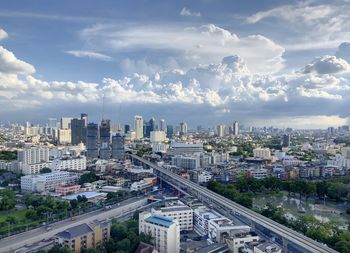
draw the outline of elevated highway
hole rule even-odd
[[[133,154],[129,154],[133,161],[136,161],[152,168],[154,172],[160,179],[170,183],[171,185],[196,197],[202,201],[210,205],[214,205],[222,209],[227,212],[238,214],[251,221],[252,225],[257,224],[267,229],[282,238],[284,251],[286,252],[288,243],[295,244],[305,252],[320,253],[334,253],[338,252],[329,247],[303,235],[262,215],[236,203],[208,189],[163,168],[147,160]]]

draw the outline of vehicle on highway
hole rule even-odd
[[[108,210],[112,208],[112,206],[110,205],[108,205],[103,208],[106,210]]]
[[[75,216],[73,217],[71,217],[71,221],[74,221],[79,219],[79,217]]]

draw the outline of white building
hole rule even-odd
[[[49,168],[53,171],[70,170],[77,170],[79,171],[86,170],[86,157],[84,156],[79,156],[75,157],[69,156],[62,156],[64,157],[54,159],[51,164]]]
[[[246,225],[238,225],[234,224],[231,220],[225,217],[219,217],[221,218],[210,219],[208,222],[208,235],[209,239],[213,242],[222,243],[226,242],[224,240],[226,236],[228,236],[232,234],[234,234],[238,231],[247,233],[250,232],[250,227]]]
[[[64,171],[60,172],[55,172],[43,174],[22,176],[21,179],[21,189],[22,191],[31,192],[40,192],[56,190],[55,189],[58,185],[73,184],[78,181],[78,175],[67,172],[62,172]]]
[[[271,156],[271,152],[269,148],[257,148],[253,149],[253,151],[254,157],[258,158],[269,159]]]
[[[201,143],[191,144],[187,143],[183,143],[171,142],[170,145],[170,149],[168,150],[172,155],[187,153],[202,153],[203,151],[203,144]]]
[[[41,170],[44,168],[49,168],[51,163],[49,162],[42,162],[44,163],[28,164],[23,164],[22,167],[22,174],[27,175],[36,174],[40,173],[40,169]]]
[[[230,234],[228,238],[225,239],[226,243],[228,246],[230,250],[230,252],[235,253],[239,253],[244,249],[247,244],[251,243],[255,243],[259,242],[260,238],[258,235],[248,232],[247,232],[244,230],[241,231],[237,230]],[[267,253],[268,253],[268,251],[264,252]]]
[[[137,114],[134,118],[134,123],[135,135],[135,139],[142,139],[143,137],[143,120],[142,116],[137,116]]]
[[[208,235],[209,229],[209,221],[212,219],[214,219],[222,217],[223,216],[213,210],[209,210],[206,206],[200,206],[195,208],[193,213],[194,215],[193,221],[194,223],[194,230],[199,234],[205,236],[203,235]]]
[[[211,180],[213,176],[210,172],[206,171],[200,171],[199,173],[198,171],[197,179],[198,183],[207,183]]]
[[[344,156],[346,158],[350,158],[350,147],[343,147],[342,146],[341,151],[342,156]]]
[[[142,232],[146,234],[150,234],[153,239],[153,244],[157,250],[161,253],[180,253],[180,226],[177,220],[167,217],[159,215],[153,215],[148,212],[143,212],[139,214],[139,232]]]
[[[71,142],[71,129],[58,129],[58,142],[61,144],[70,144]]]
[[[49,160],[49,148],[45,146],[33,146],[31,147],[27,147],[22,150],[18,151],[17,156],[18,154],[18,161],[22,162],[24,164],[36,164],[46,162],[50,161]]]
[[[220,163],[223,162],[227,162],[229,159],[229,153],[212,153],[210,154],[211,158],[211,163],[214,164]]]
[[[172,157],[171,164],[178,167],[185,169],[195,169],[200,167],[200,157],[195,155],[194,156],[190,156],[178,155],[174,157]]]
[[[17,174],[21,174],[23,169],[23,165],[22,162],[16,161],[17,160],[11,161],[5,161],[1,160],[0,163],[0,170],[5,170],[13,172]]]
[[[140,191],[153,187],[152,182],[147,182],[143,180],[140,181],[132,183],[130,187],[130,191]]]
[[[71,120],[74,118],[68,117],[62,117],[60,123],[60,128],[63,129],[70,129],[71,127]]]
[[[163,131],[151,131],[150,134],[150,140],[152,143],[155,142],[161,142],[165,141],[166,137],[166,133]]]
[[[254,169],[249,171],[248,174],[248,175],[253,177],[257,179],[262,179],[267,177],[268,173],[267,169],[266,169],[260,168],[262,169]]]
[[[193,210],[180,201],[179,201],[174,204],[166,207],[161,208],[158,210],[153,209],[152,212],[153,214],[157,214],[168,217],[172,218],[178,221],[180,226],[180,230],[193,230]]]
[[[152,150],[152,152],[155,153],[159,152],[162,153],[166,153],[169,147],[169,145],[164,143],[153,143],[151,144]]]
[[[223,137],[225,133],[225,125],[221,125],[223,124],[217,126],[217,136],[219,137]]]

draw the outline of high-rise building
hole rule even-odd
[[[187,134],[188,129],[187,124],[186,122],[181,122],[180,125],[180,136],[186,136]]]
[[[161,119],[159,123],[159,130],[162,131],[166,132],[166,123],[164,119]]]
[[[159,215],[153,215],[148,212],[143,212],[139,214],[139,232],[142,232],[146,234],[150,234],[153,239],[153,243],[156,248],[158,252],[171,253],[180,253],[180,227],[179,223],[176,219]]]
[[[70,144],[71,142],[71,129],[58,129],[58,142],[61,144]]]
[[[283,147],[289,147],[290,145],[290,135],[289,134],[285,134],[283,137]]]
[[[98,125],[94,123],[89,123],[87,126],[87,136],[86,145],[87,153],[87,157],[92,158],[97,158],[99,154],[98,143]]]
[[[223,137],[224,135],[225,129],[225,125],[221,125],[223,124],[217,126],[217,136],[219,137]]]
[[[126,124],[124,126],[124,133],[126,134],[130,132],[130,125]]]
[[[153,142],[161,142],[165,141],[166,135],[164,131],[152,131],[150,134],[150,141]]]
[[[142,116],[135,116],[134,120],[135,136],[136,139],[142,139],[143,137],[143,120]]]
[[[125,142],[125,138],[124,136],[120,134],[116,134],[116,135],[112,137],[112,158],[120,160],[124,160],[125,154],[125,150],[124,146]]]
[[[68,117],[63,117],[61,118],[60,127],[62,129],[70,129],[71,127],[71,122],[72,118]]]
[[[49,118],[48,121],[48,127],[51,128],[57,128],[58,123],[56,118]]]
[[[81,119],[75,118],[74,117],[71,121],[71,143],[74,145],[76,145],[82,142],[82,143],[86,144],[86,139],[87,115],[85,114],[81,114]]]
[[[166,133],[168,138],[172,138],[174,134],[174,129],[173,125],[167,125],[166,129]]]
[[[231,133],[235,136],[238,136],[239,134],[239,124],[236,120],[233,124],[233,133]]]
[[[88,123],[88,114],[84,113],[81,113],[81,120],[84,120],[84,124],[85,122],[84,126],[86,127]]]
[[[104,159],[108,159],[111,157],[110,144],[110,139],[111,121],[109,120],[102,120],[100,124],[99,132],[100,134],[100,158]]]

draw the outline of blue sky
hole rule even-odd
[[[350,2],[345,0],[329,1],[103,1],[28,1],[0,1],[0,8],[0,81],[0,116],[2,120],[44,122],[48,117],[75,116],[82,112],[87,112],[92,120],[98,120],[100,116],[102,96],[106,101],[106,115],[114,121],[131,122],[134,113],[146,117],[166,118],[168,122],[177,123],[184,119],[192,125],[202,124],[206,126],[238,120],[247,125],[274,125],[282,127],[323,127],[334,125],[348,124],[349,82],[350,40]]]

